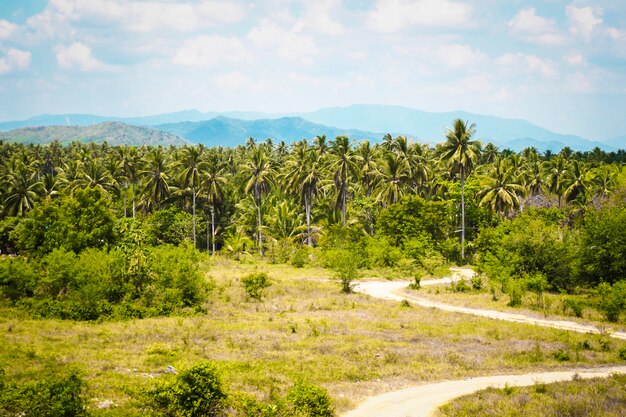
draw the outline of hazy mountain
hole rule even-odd
[[[342,129],[313,123],[298,117],[287,117],[275,119],[243,120],[220,116],[204,122],[187,122],[154,126],[158,129],[169,132],[194,143],[201,143],[207,146],[235,146],[243,143],[251,136],[259,142],[271,137],[274,141],[282,141],[291,142],[303,139],[311,139],[317,135],[326,135],[330,140],[340,135],[346,135],[355,140],[361,139],[380,140],[384,134],[361,131],[353,129]]]
[[[0,140],[11,142],[23,143],[46,144],[56,140],[63,144],[71,143],[73,141],[101,143],[105,141],[112,145],[161,145],[165,146],[174,145],[184,145],[188,142],[172,134],[147,127],[134,126],[118,122],[104,122],[91,126],[44,126],[15,129],[7,132],[0,132]]]
[[[0,123],[0,131],[29,126],[61,126],[66,125],[89,126],[107,121],[122,122],[135,125],[156,127],[194,142],[223,146],[241,144],[250,136],[260,141],[270,136],[276,140],[290,141],[313,137],[318,134],[324,134],[330,139],[340,134],[356,139],[366,138],[379,141],[385,132],[395,136],[402,134],[423,142],[436,143],[444,140],[444,132],[456,118],[470,121],[477,126],[477,138],[485,142],[492,142],[502,149],[507,148],[517,151],[532,146],[543,152],[549,150],[557,152],[566,145],[575,150],[588,151],[597,146],[606,151],[626,148],[626,137],[616,138],[602,143],[592,141],[573,135],[558,134],[523,120],[503,118],[469,113],[461,111],[436,113],[389,105],[355,105],[347,107],[325,108],[313,112],[284,115],[255,112],[203,112],[192,110],[150,116],[122,118],[75,114],[38,116],[26,120]]]
[[[453,120],[459,118],[475,124],[477,128],[477,138],[486,142],[490,141],[499,146],[519,150],[529,146],[534,146],[543,151],[547,149],[558,151],[564,146],[583,151],[590,150],[597,146],[606,150],[613,150],[612,145],[587,140],[574,135],[558,134],[530,123],[524,120],[503,118],[469,113],[461,111],[436,113],[389,105],[354,105],[347,107],[327,108],[312,112],[299,114],[299,116],[314,122],[344,128],[349,128],[380,132],[394,132],[416,137],[421,141],[435,143],[443,141],[446,128],[450,127]],[[529,145],[524,144],[525,139]]]
[[[604,141],[604,143],[617,149],[619,149],[626,150],[626,135],[614,138]]]

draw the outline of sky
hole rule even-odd
[[[0,0],[0,120],[18,120],[41,114],[84,113],[112,116],[138,116],[186,110],[223,111],[301,112],[354,104],[390,104],[430,111],[464,111],[526,120],[559,133],[576,134],[595,141],[626,135],[626,0],[546,0],[540,1],[502,0],[268,0],[251,2],[231,0]]]

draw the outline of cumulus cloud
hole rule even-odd
[[[17,25],[14,24],[8,21],[1,19],[0,20],[0,40],[9,39],[17,29]]]
[[[215,81],[218,87],[228,90],[238,90],[249,86],[251,82],[250,78],[240,71],[235,71],[233,72],[219,74],[215,77]]]
[[[11,48],[6,51],[5,56],[0,57],[0,74],[7,73],[16,70],[22,70],[26,69],[30,66],[31,58],[31,53],[28,51],[23,51],[15,48]]]
[[[553,77],[557,75],[557,70],[554,64],[550,61],[539,57],[535,55],[518,53],[508,53],[503,55],[496,60],[496,63],[502,66],[522,69],[527,72],[537,73],[547,77]]]
[[[472,48],[469,45],[453,44],[439,46],[437,53],[440,62],[451,68],[466,68],[474,66],[486,60],[487,56],[480,51]]]
[[[626,40],[626,31],[623,31],[616,28],[606,28],[606,33],[611,39],[621,41]]]
[[[236,3],[225,0],[205,0],[198,2],[145,1],[123,0],[50,0],[49,6],[41,13],[32,17],[28,21],[29,26],[51,37],[51,31],[58,22],[71,22],[80,21],[117,24],[125,30],[143,33],[166,30],[173,30],[183,32],[191,32],[220,23],[236,23],[244,16],[244,8]]]
[[[186,40],[177,51],[173,61],[176,64],[189,67],[208,68],[224,63],[235,63],[243,61],[247,56],[247,52],[243,44],[238,38],[221,36],[217,35],[211,36],[205,35]]]
[[[301,29],[306,28],[316,32],[331,35],[339,35],[345,32],[345,30],[341,23],[338,22],[331,17],[333,13],[341,4],[339,0],[319,0],[313,1],[305,2],[305,9],[303,15],[303,17],[298,20],[294,28],[294,32],[299,32]]]
[[[566,14],[569,20],[570,28],[571,33],[588,41],[595,27],[600,25],[603,21],[601,17],[602,13],[602,9],[594,9],[590,7],[583,7],[581,8],[577,7],[572,3],[566,7]]]
[[[558,31],[557,25],[555,20],[542,17],[536,14],[536,8],[530,7],[519,11],[508,23],[508,26],[511,30],[513,34],[528,42],[550,46],[555,45],[560,45],[565,41],[565,37]]]
[[[318,51],[313,38],[297,33],[292,30],[286,30],[268,21],[263,21],[261,24],[253,28],[247,35],[248,39],[258,48],[268,48],[276,51],[278,55],[286,59],[308,64],[312,63],[314,58]]]
[[[60,67],[67,69],[77,69],[88,72],[97,71],[107,71],[112,69],[112,67],[106,65],[99,61],[94,55],[90,47],[80,42],[75,42],[68,46],[58,45],[56,49],[56,59]]]
[[[381,32],[394,32],[404,29],[409,26],[428,27],[456,27],[469,25],[471,16],[471,5],[451,0],[378,0],[373,10],[369,11],[368,16],[370,26],[375,30]]]
[[[585,64],[585,58],[580,54],[572,54],[564,57],[564,61],[568,64],[572,66],[579,66]]]

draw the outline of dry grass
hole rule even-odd
[[[620,362],[616,350],[624,345],[621,341],[606,341],[600,336],[586,335],[431,310],[373,299],[359,294],[343,295],[338,283],[324,280],[330,273],[320,268],[295,269],[285,265],[272,265],[262,261],[240,262],[218,257],[214,259],[207,275],[216,284],[205,315],[100,323],[81,323],[53,320],[30,320],[14,310],[0,311],[0,363],[9,375],[25,378],[35,377],[38,369],[56,363],[76,365],[83,369],[91,398],[112,400],[118,407],[94,411],[96,415],[142,415],[136,399],[141,388],[150,386],[168,364],[180,370],[204,359],[215,360],[223,371],[228,392],[245,391],[263,400],[286,389],[297,379],[303,378],[327,388],[339,411],[351,408],[364,397],[422,382],[481,375],[556,369],[572,366],[587,366]],[[261,304],[248,301],[238,278],[254,271],[267,272],[273,283]],[[553,353],[559,351],[569,352],[570,362],[561,362]]]

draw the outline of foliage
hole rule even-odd
[[[596,289],[599,300],[597,304],[598,309],[602,312],[607,320],[613,322],[617,322],[619,319],[621,314],[626,307],[626,281],[620,281],[612,285],[605,283],[601,283]]]
[[[248,297],[256,301],[260,301],[262,299],[264,290],[272,285],[268,277],[267,273],[255,273],[249,274],[241,278],[241,282],[243,285],[246,293]]]
[[[63,371],[40,375],[37,381],[24,383],[18,383],[10,379],[5,375],[4,370],[0,369],[0,414],[7,416],[40,417],[56,417],[60,416],[73,417],[88,416],[86,409],[86,400],[83,393],[84,389],[84,382],[76,370]]]
[[[297,417],[331,417],[335,415],[330,398],[325,390],[313,384],[302,381],[298,381],[287,393],[285,397],[285,415]]]
[[[351,251],[347,249],[332,249],[326,251],[324,256],[328,266],[333,272],[336,279],[340,281],[342,292],[347,293],[352,292],[353,282],[358,277],[359,263],[358,257]]]
[[[226,394],[222,387],[219,371],[214,363],[207,361],[196,364],[191,368],[177,375],[174,381],[163,381],[155,388],[148,392],[148,405],[155,415],[190,417],[205,417],[222,415]]]
[[[180,245],[185,239],[190,240],[192,237],[193,227],[192,216],[176,207],[169,207],[155,212],[146,218],[144,227],[146,232],[145,242],[151,245],[165,244]]]

